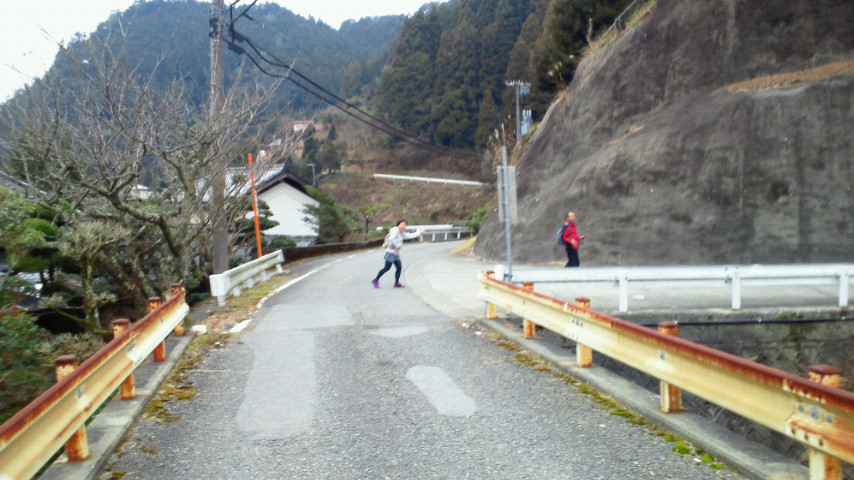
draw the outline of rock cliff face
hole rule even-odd
[[[513,259],[528,262],[566,261],[562,249],[555,245],[554,233],[570,209],[578,214],[579,233],[588,236],[581,249],[581,265],[717,264],[728,263],[854,262],[854,2],[847,0],[691,0],[660,0],[644,21],[583,60],[570,87],[551,108],[522,152],[517,168],[519,222],[513,226]],[[496,260],[505,258],[504,230],[494,214],[483,226],[474,252]]]

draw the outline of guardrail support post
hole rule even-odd
[[[495,305],[487,302],[486,307],[486,318],[492,320],[497,318],[497,314]]]
[[[733,270],[732,281],[731,304],[732,309],[736,310],[741,309],[741,279],[738,267]]]
[[[592,350],[591,348],[576,341],[576,363],[578,367],[587,368],[593,366]],[[588,309],[590,308],[590,299],[585,297],[577,297],[574,304],[578,307]]]
[[[660,407],[662,412],[667,413],[677,412],[682,410],[682,400],[681,389],[666,382],[660,380]],[[658,331],[665,335],[674,336],[679,337],[679,325],[675,322],[660,322],[658,325]]]
[[[85,426],[77,430],[67,441],[65,447],[69,463],[85,460],[89,455],[89,447]],[[64,355],[59,357],[55,361],[56,375],[57,381],[61,381],[78,367],[76,355]]]
[[[124,400],[135,398],[135,380],[132,372],[128,377],[123,380],[119,388],[120,392],[119,399]],[[130,323],[128,319],[117,319],[112,322],[114,334],[114,338],[118,337],[129,329],[129,325]]]
[[[810,480],[842,480],[842,471],[840,459],[814,449],[809,447],[809,460]],[[808,368],[808,378],[813,381],[835,388],[840,386],[840,372],[838,368],[830,365],[815,365]]]
[[[839,288],[839,306],[844,307],[848,306],[849,302],[849,284],[850,280],[849,275],[847,271],[839,273],[839,278],[840,283]]]
[[[171,295],[173,296],[181,294],[183,289],[181,283],[173,283],[171,286]],[[184,318],[176,326],[173,331],[175,335],[180,336],[184,336],[184,329],[183,324]]]
[[[495,305],[489,302],[486,302],[486,319],[492,320],[497,318],[497,313]],[[485,276],[489,278],[494,278],[494,272],[492,271],[485,272]]]
[[[166,357],[165,345],[165,341],[161,341],[155,348],[153,352],[154,360],[156,362],[161,362],[165,361]],[[161,306],[162,302],[160,297],[150,297],[148,300],[148,313],[152,312]]]
[[[628,312],[628,279],[625,275],[619,278],[619,312]]]
[[[523,319],[523,337],[527,339],[532,338],[536,338],[536,324],[528,319]],[[534,282],[523,282],[523,288],[528,291],[533,291],[534,287]]]

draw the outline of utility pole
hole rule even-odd
[[[516,120],[516,145],[520,145],[521,131],[520,106],[519,101],[519,97],[529,95],[531,84],[517,80],[515,81],[505,83],[506,86],[514,88],[515,92]]]
[[[226,167],[227,158],[222,158],[222,149],[215,146],[209,154],[215,156],[209,159],[213,167],[213,174],[211,202],[211,215],[213,259],[213,274],[219,274],[228,270],[228,243],[227,220],[225,213]],[[212,0],[210,14],[211,42],[210,59],[211,63],[210,74],[209,125],[211,131],[216,132],[224,104],[224,74],[222,40],[222,36],[224,25],[224,0]],[[220,139],[215,139],[215,143],[219,143]]]

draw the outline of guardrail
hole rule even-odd
[[[129,327],[127,319],[114,321],[115,338],[77,368],[74,356],[64,356],[57,359],[57,372],[58,382],[0,426],[0,479],[25,479],[33,477],[64,444],[69,461],[79,461],[88,458],[88,445],[85,428],[86,422],[118,387],[121,400],[135,397],[133,372],[152,352],[156,362],[166,359],[163,340],[173,331],[180,333],[181,324],[189,309],[184,300],[186,294],[180,285],[173,285],[172,297],[161,305],[159,298],[148,299],[150,313]]]
[[[433,178],[428,177],[408,176],[381,174],[374,174],[374,178],[386,179],[410,181],[410,182],[415,181],[430,183],[450,184],[468,186],[478,186],[476,187],[484,186],[484,183],[475,181],[468,181],[451,179]]]
[[[849,305],[849,285],[854,279],[854,264],[814,264],[810,265],[740,265],[706,266],[618,267],[554,268],[546,269],[514,269],[511,280],[515,283],[572,283],[580,286],[596,284],[614,284],[619,286],[619,312],[628,312],[629,284],[650,287],[709,286],[722,286],[731,285],[731,304],[733,309],[741,309],[742,288],[748,286],[813,285],[838,285],[839,298],[838,305],[842,307]],[[498,266],[495,271],[503,271],[503,267]]]
[[[236,296],[240,295],[243,288],[250,288],[254,285],[256,277],[260,276],[260,282],[267,279],[267,270],[275,266],[277,273],[281,273],[284,256],[281,250],[276,251],[219,274],[210,275],[209,279],[212,296],[216,297],[219,306],[225,306],[226,296],[230,293]]]
[[[406,228],[408,232],[414,232],[420,230],[425,230],[421,240],[426,240],[429,236],[429,241],[433,242],[440,241],[457,240],[466,237],[470,237],[472,233],[471,227],[455,227],[451,224],[447,224],[445,225],[410,225]]]
[[[679,332],[676,323],[664,322],[657,331],[590,310],[588,299],[578,299],[572,304],[534,292],[531,285],[522,287],[496,280],[492,271],[480,275],[479,297],[487,302],[487,317],[496,318],[496,306],[524,317],[525,337],[532,338],[537,324],[576,342],[576,363],[581,367],[591,367],[593,350],[661,380],[661,408],[665,413],[681,410],[681,390],[687,391],[810,447],[810,479],[832,479],[834,470],[840,472],[840,460],[854,463],[854,393],[785,372],[673,336]],[[833,381],[832,367],[820,366],[813,369],[817,379]],[[835,376],[837,383],[839,378],[837,369]]]

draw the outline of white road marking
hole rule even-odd
[[[458,417],[471,417],[478,409],[475,400],[464,393],[444,370],[438,367],[422,366],[417,366],[409,369],[406,376],[425,396],[433,406],[440,414]]]

